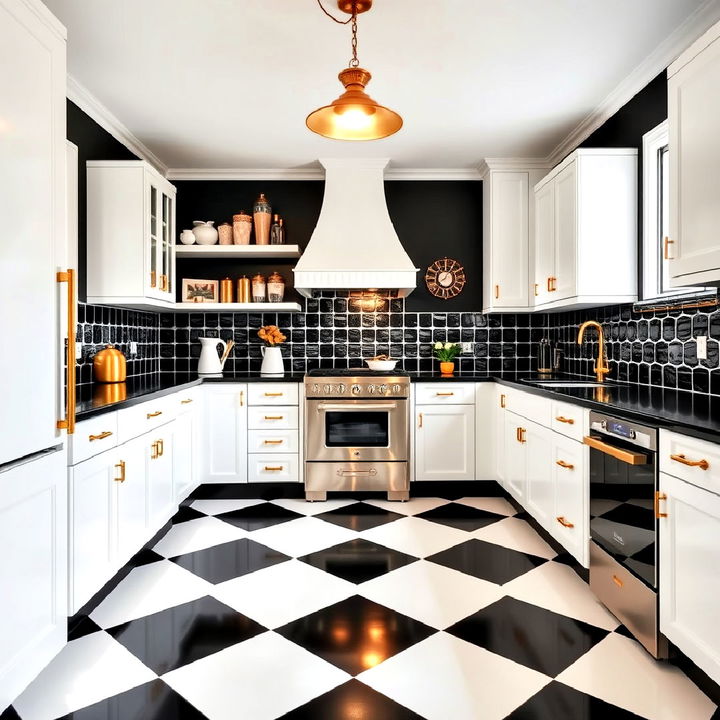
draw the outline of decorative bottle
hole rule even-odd
[[[269,244],[269,239],[271,220],[271,205],[263,193],[261,193],[255,203],[253,209],[253,214],[255,233],[255,240],[257,245],[265,245]]]
[[[275,213],[270,232],[270,245],[281,245],[285,244],[285,229],[283,225],[283,219],[278,217],[280,216]]]
[[[269,277],[267,283],[267,289],[268,301],[272,303],[277,303],[282,302],[284,296],[285,284],[283,277],[278,272],[273,272]]]

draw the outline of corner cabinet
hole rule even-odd
[[[667,240],[671,285],[676,286],[701,285],[720,285],[720,244],[717,230],[720,223],[720,138],[718,131],[720,120],[720,22],[707,32],[668,68],[668,104],[670,159],[670,236]]]
[[[176,188],[145,161],[88,161],[87,166],[87,236],[91,239],[87,248],[87,299],[89,303],[108,304],[151,310],[175,309],[175,212]]]
[[[536,185],[534,191],[534,241],[530,298],[535,310],[545,311],[556,309],[579,308],[637,301],[637,149],[577,149]]]

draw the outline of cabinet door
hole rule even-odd
[[[74,614],[110,579],[115,571],[116,548],[115,544],[114,495],[115,476],[118,459],[117,449],[96,456],[70,468],[70,533],[70,613]]]
[[[589,481],[587,467],[588,447],[578,442],[554,433],[552,464],[555,494],[554,515],[551,519],[551,532],[562,545],[585,567],[589,567]]]
[[[538,189],[535,196],[534,277],[533,288],[534,302],[537,306],[549,302],[554,298],[550,292],[555,265],[555,179],[552,179]]]
[[[720,595],[720,542],[720,497],[664,473],[660,473],[660,492],[667,494],[667,500],[661,503],[661,509],[668,515],[659,522],[659,545],[660,630],[716,682],[720,682],[720,625],[718,621],[718,599]]]
[[[64,453],[57,451],[0,473],[0,545],[3,555],[0,564],[0,664],[0,711],[9,705],[65,644],[67,625],[67,472]]]
[[[555,180],[555,232],[554,271],[552,275],[551,290],[549,299],[553,302],[577,295],[576,284],[577,273],[576,266],[577,242],[577,162],[572,162],[558,174]]]
[[[172,515],[175,507],[173,481],[173,462],[174,430],[175,420],[154,433],[149,433],[145,436],[145,458],[147,481],[147,518],[150,534],[155,533]]]
[[[720,39],[716,39],[668,80],[670,164],[670,210],[671,252],[670,273],[677,285],[720,282],[720,246],[717,229],[720,225],[720,138],[718,131],[720,124]]]
[[[175,503],[179,504],[194,488],[194,469],[193,464],[195,449],[194,424],[195,412],[186,412],[178,417],[175,421],[175,427],[173,447],[173,478]]]
[[[519,502],[524,504],[526,497],[526,459],[525,444],[522,439],[521,430],[527,426],[527,420],[506,410],[504,418],[504,455],[505,459],[504,470],[504,481],[505,489]]]
[[[247,385],[222,384],[209,384],[205,389],[202,429],[203,443],[201,481],[212,483],[240,483],[247,482]]]
[[[416,409],[417,418],[416,429],[416,455],[415,480],[475,480],[475,467],[474,456],[475,452],[474,405],[441,406],[435,405],[418,405]]]
[[[140,549],[153,533],[147,522],[147,509],[148,479],[146,471],[145,452],[148,437],[141,436],[118,447],[114,474],[115,498],[116,509],[114,514],[118,559],[118,564],[124,563],[136,552]]]
[[[148,297],[162,298],[164,294],[160,286],[160,273],[159,264],[162,226],[161,209],[162,202],[160,190],[151,180],[149,174],[145,172],[145,189],[147,206],[146,225],[146,240],[145,255],[146,259],[145,292]]]
[[[526,508],[544,528],[549,529],[554,521],[555,499],[552,452],[553,447],[553,432],[532,422],[526,422],[524,426],[524,432],[526,459]]]
[[[160,291],[166,299],[172,300],[174,296],[174,270],[173,266],[174,220],[174,199],[164,192],[159,191],[160,226],[157,246],[159,279],[158,283]]]

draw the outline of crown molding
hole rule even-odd
[[[482,179],[491,171],[509,171],[532,170],[548,170],[552,167],[549,158],[485,158],[478,167],[478,173]]]
[[[699,37],[720,19],[720,0],[707,0],[661,43],[589,114],[556,146],[549,156],[550,167],[556,165],[577,147],[661,72],[665,69]]]
[[[68,73],[67,80],[67,97],[116,139],[139,157],[153,166],[165,177],[167,171],[167,166],[123,124],[120,120],[85,87]]]
[[[325,173],[322,167],[309,167],[307,168],[209,168],[205,169],[189,168],[169,168],[165,176],[170,180],[263,180],[267,181],[278,180],[325,180]],[[388,168],[384,175],[384,180],[446,180],[468,180],[477,181],[482,178],[477,168],[421,168],[415,169],[395,168]]]

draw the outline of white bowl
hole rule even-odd
[[[370,370],[377,371],[392,371],[395,367],[397,363],[397,360],[365,360]]]

